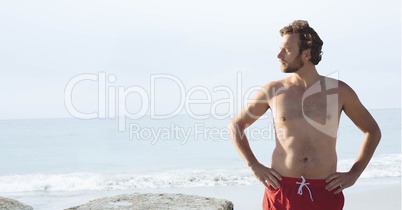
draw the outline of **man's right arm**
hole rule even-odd
[[[230,136],[238,152],[242,158],[250,168],[258,180],[262,182],[268,189],[269,184],[276,189],[280,187],[277,179],[281,180],[281,176],[275,171],[261,164],[257,159],[253,153],[251,149],[247,138],[245,135],[244,130],[252,124],[269,109],[269,91],[269,84],[260,89],[257,93],[253,99],[242,110],[231,122],[229,125],[229,130]]]

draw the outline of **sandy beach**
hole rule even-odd
[[[367,210],[381,209],[394,210],[401,210],[401,189],[400,185],[389,185],[379,188],[368,190],[361,192],[345,192],[346,200],[344,208],[346,210],[364,209]]]

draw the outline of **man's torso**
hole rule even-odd
[[[272,160],[271,167],[283,176],[290,177],[298,177],[303,176],[309,179],[325,179],[329,175],[336,171],[337,158],[336,153],[336,140],[340,114],[342,109],[338,92],[338,80],[322,77],[319,81],[309,87],[294,85],[287,79],[273,83],[269,91],[270,95],[269,104],[273,115],[276,135],[276,146],[272,156]]]

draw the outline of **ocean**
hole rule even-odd
[[[219,120],[210,118],[199,120],[183,114],[167,120],[153,119],[146,117],[136,120],[127,120],[124,126],[126,131],[119,131],[119,119],[82,120],[73,118],[53,119],[0,120],[0,196],[16,198],[22,201],[33,201],[43,204],[35,209],[47,209],[45,204],[52,197],[71,195],[90,191],[94,194],[102,195],[106,192],[172,188],[184,188],[218,186],[234,186],[253,185],[258,183],[236,151],[230,140],[226,128],[230,119]],[[365,180],[399,180],[401,176],[401,109],[385,109],[383,110],[370,110],[382,130],[382,139],[371,162],[359,179]],[[344,114],[341,119],[337,145],[338,157],[338,171],[347,171],[353,163],[363,139],[363,135]],[[269,166],[272,151],[275,145],[272,118],[269,116],[254,123],[246,132],[253,150],[260,162]],[[53,207],[58,205],[53,203]]]

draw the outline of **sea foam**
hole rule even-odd
[[[125,190],[143,188],[165,188],[188,187],[217,186],[225,186],[248,185],[259,183],[246,167],[241,169],[209,170],[193,170],[187,169],[158,171],[139,173],[103,174],[89,173],[46,174],[36,174],[0,176],[0,192],[16,192],[39,191],[70,191],[93,190]],[[360,178],[376,178],[401,177],[401,154],[391,154],[389,155],[381,155],[374,157]],[[340,160],[338,166],[338,171],[348,171],[355,160]]]

